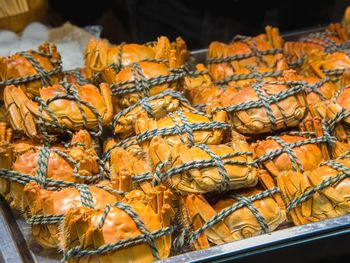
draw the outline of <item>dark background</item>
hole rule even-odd
[[[129,42],[142,43],[155,40],[158,35],[165,35],[173,39],[177,36],[183,36],[190,49],[206,48],[211,41],[216,40],[227,42],[236,34],[255,35],[263,31],[265,25],[272,25],[278,27],[283,32],[340,21],[346,6],[350,5],[350,1],[330,0],[319,1],[311,0],[267,0],[263,1],[237,0],[226,1],[214,0],[204,3],[204,1],[174,0],[102,0],[94,1],[72,0],[49,0],[48,23],[53,26],[59,26],[67,20],[79,26],[99,25],[103,27],[102,37],[109,39],[112,43]]]

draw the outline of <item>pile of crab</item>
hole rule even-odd
[[[0,83],[3,105],[0,112],[0,193],[21,215],[31,227],[33,237],[42,247],[63,252],[63,262],[149,262],[192,250],[201,249],[273,231],[281,227],[299,225],[344,215],[350,212],[350,139],[350,72],[350,39],[347,22],[331,25],[323,32],[307,36],[295,42],[284,42],[276,28],[266,27],[266,32],[255,37],[236,36],[230,44],[214,42],[209,45],[207,63],[194,66],[184,41],[180,37],[171,43],[166,36],[147,44],[123,44],[111,46],[104,40],[91,40],[86,47],[84,68],[66,72],[62,71],[60,55],[54,44],[43,44],[37,51],[31,50],[0,58]]]

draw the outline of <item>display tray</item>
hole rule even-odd
[[[275,231],[269,234],[265,234],[242,240],[221,245],[214,246],[208,249],[185,253],[160,261],[165,263],[186,262],[211,262],[215,261],[220,262],[278,262],[319,262],[319,261],[350,253],[347,243],[350,244],[350,215],[344,216],[306,225],[286,228]],[[62,254],[55,250],[42,249],[32,238],[30,228],[25,222],[19,213],[12,210],[4,199],[0,195],[0,262],[12,263],[23,262],[33,262],[56,263],[62,258]],[[325,27],[313,27],[313,28],[282,34],[283,38],[287,41],[292,41],[297,39],[310,33],[321,31]],[[206,49],[192,51],[192,58],[194,63],[205,63],[206,59]]]

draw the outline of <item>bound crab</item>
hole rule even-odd
[[[237,131],[244,134],[255,134],[268,133],[290,127],[294,127],[298,125],[304,117],[307,111],[305,100],[303,93],[305,87],[305,83],[301,82],[293,70],[281,71],[273,71],[251,68],[240,71],[238,77],[243,79],[229,85],[222,93],[219,99],[219,107],[212,106],[212,112],[219,110],[224,110],[228,112],[230,117],[230,122]]]
[[[270,174],[276,178],[281,172],[288,171],[310,171],[317,168],[322,161],[326,160],[328,153],[327,151],[323,152],[324,148],[318,147],[317,143],[321,144],[327,142],[327,137],[308,138],[302,137],[302,133],[295,133],[299,135],[270,136],[265,139],[267,140],[259,141],[251,145],[251,146],[258,158],[257,160],[263,164]]]
[[[189,52],[185,42],[180,37],[176,38],[175,42],[170,43],[169,39],[164,36],[160,36],[156,42],[148,45],[132,44],[128,44],[122,43],[122,44],[110,47],[106,40],[91,39],[87,45],[85,52],[85,65],[87,69],[88,75],[92,76],[93,73],[99,72],[111,65],[119,71],[122,68],[133,63],[150,60],[156,60],[161,61],[169,58],[168,53],[172,53],[176,56],[172,58],[177,60],[180,65],[183,65],[189,56]],[[170,61],[166,63],[172,63]]]
[[[349,192],[349,175],[350,162],[348,159],[330,160],[323,163],[317,168],[311,171],[306,171],[303,173],[290,171],[281,173],[277,178],[277,183],[284,195],[287,206],[287,211],[290,215],[295,225],[300,225],[339,216],[344,215],[350,212]]]
[[[338,51],[342,51],[348,49],[350,46],[349,40],[349,36],[345,30],[340,24],[336,23],[337,24],[330,24],[324,32],[312,33],[307,36],[302,38],[296,42],[286,42],[284,45],[284,54],[288,63],[291,67],[296,68],[300,67],[303,63],[305,59],[313,53],[318,52],[332,53]]]
[[[31,100],[20,88],[13,85],[7,86],[4,91],[4,96],[5,106],[9,114],[9,119],[14,130],[25,133],[28,137],[33,138],[40,137],[45,131],[50,130],[61,132],[66,131],[67,128],[73,130],[86,129],[95,130],[96,135],[102,134],[102,124],[108,124],[112,120],[113,112],[111,93],[108,85],[103,83],[98,87],[91,84],[82,85],[63,83],[57,84],[40,89],[40,96]]]
[[[172,143],[167,140],[160,137],[153,137],[149,146],[149,156],[155,168],[154,176],[157,183],[163,183],[176,191],[183,193],[203,193],[215,191],[221,191],[246,187],[251,187],[256,186],[258,170],[252,163],[253,159],[248,146],[247,142],[237,135],[232,140],[232,146],[224,145],[209,145],[201,144],[190,147],[180,142]]]
[[[8,57],[0,57],[0,87],[4,87],[8,85],[18,85],[26,95],[31,98],[38,95],[42,87],[52,85],[59,82],[62,78],[61,58],[55,44],[45,43],[39,46],[38,51],[31,50],[23,52],[20,52]]]
[[[67,214],[62,224],[61,247],[64,252],[64,260],[68,262],[76,262],[82,260],[89,262],[93,262],[103,260],[123,262],[149,262],[159,259],[168,257],[171,249],[171,235],[174,230],[172,223],[174,216],[174,212],[171,205],[172,199],[172,193],[163,187],[157,187],[156,191],[151,194],[146,194],[139,190],[135,190],[126,195],[122,201],[109,205],[102,211],[97,211],[87,207],[75,209],[71,209]]]
[[[5,185],[0,188],[7,189],[3,194],[13,207],[22,210],[23,208],[23,188],[25,184],[31,181],[35,181],[39,183],[41,187],[51,187],[59,185],[61,186],[70,185],[69,182],[93,182],[98,180],[101,176],[104,168],[99,164],[97,155],[95,151],[92,147],[91,138],[87,131],[82,130],[74,134],[70,144],[67,147],[57,144],[49,148],[38,141],[34,141],[26,139],[22,140],[18,140],[11,143],[14,158],[11,166],[11,170],[1,169],[1,176],[7,180]]]
[[[248,66],[260,67],[275,68],[276,66],[283,57],[282,55],[281,57],[283,41],[279,33],[278,29],[267,26],[265,29],[267,34],[261,34],[253,38],[237,35],[229,45],[218,42],[212,42],[208,49],[208,58],[209,70],[216,82],[230,76],[242,68],[246,68]]]
[[[190,105],[187,99],[186,99],[179,93],[171,90],[167,90],[154,96],[144,98],[144,99],[139,101],[135,104],[119,112],[115,115],[113,119],[112,124],[114,128],[114,134],[120,139],[124,139],[131,136],[135,135],[135,123],[139,114],[148,114],[148,116],[157,120],[161,118],[166,116],[168,113],[180,110],[181,111],[196,111]]]
[[[91,207],[102,212],[106,205],[115,203],[118,199],[114,194],[113,189],[106,183],[102,182],[98,185],[93,185],[89,186],[82,184],[76,184],[70,187],[56,190],[51,190],[41,189],[37,182],[30,182],[24,187],[23,194],[23,209],[24,209],[27,221],[31,225],[32,231],[32,235],[39,245],[45,248],[58,248],[60,243],[59,234],[60,233],[59,226],[65,215],[70,209],[78,209],[84,207]]]
[[[188,232],[187,240],[196,250],[208,248],[213,244],[216,245],[234,241],[273,231],[286,220],[286,216],[285,207],[279,194],[279,190],[276,186],[265,190],[260,188],[252,188],[241,190],[237,190],[233,193],[227,192],[226,195],[210,197],[213,202],[209,203],[203,195],[197,194],[190,194],[181,198],[180,203],[182,218],[182,223],[186,232]],[[264,175],[266,181],[268,176],[265,172],[261,171]]]
[[[231,127],[224,121],[227,121],[227,114],[223,111],[217,111],[212,117],[198,112],[188,112],[176,111],[156,121],[145,114],[139,114],[135,124],[136,140],[142,147],[144,152],[148,152],[149,145],[151,140],[154,136],[161,135],[167,140],[169,144],[173,145],[180,142],[191,146],[195,144],[220,144],[224,139],[225,132]]]

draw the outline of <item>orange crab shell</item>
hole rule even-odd
[[[309,171],[315,169],[323,160],[322,152],[318,146],[314,144],[306,144],[301,146],[292,148],[292,150],[299,161],[304,170]],[[284,152],[270,160],[264,162],[264,165],[271,175],[277,177],[280,172],[286,171],[293,170],[292,163],[291,159],[287,153]],[[251,146],[254,150],[258,157],[262,156],[269,153],[281,148],[281,145],[276,141],[272,139],[268,139],[263,141],[259,141]],[[282,135],[280,137],[284,142],[288,144],[300,141],[306,140],[307,139],[299,136]]]
[[[25,186],[23,191],[24,201],[24,211],[27,211],[30,217],[36,215],[43,216],[56,215],[65,215],[70,209],[83,207],[81,200],[81,196],[78,189],[74,188],[66,188],[56,191],[51,191],[43,189],[40,189],[39,185],[35,182],[30,182]],[[37,242],[44,248],[53,248],[58,247],[60,242],[59,237],[59,228],[57,224],[36,224],[32,226],[32,234]],[[100,188],[95,186],[89,186],[88,189],[92,195],[93,205],[96,210],[103,210],[106,205],[115,203],[118,200],[115,196]]]

